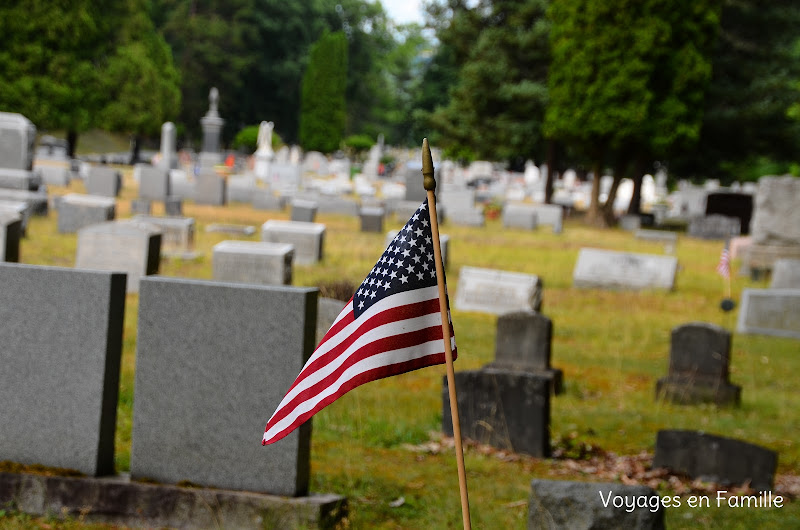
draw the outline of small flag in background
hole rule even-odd
[[[266,445],[280,440],[319,411],[355,387],[374,380],[445,362],[443,335],[430,217],[426,199],[393,240],[328,331],[267,423],[261,444]],[[450,322],[451,347],[455,359],[456,349],[452,326]]]
[[[716,270],[722,277],[726,278],[730,278],[730,259],[728,243],[727,242],[721,253],[719,262],[716,268]]]

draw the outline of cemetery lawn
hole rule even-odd
[[[800,341],[763,336],[733,335],[730,381],[742,387],[742,406],[723,410],[712,406],[679,406],[654,401],[656,379],[667,375],[671,328],[693,321],[714,323],[734,331],[737,311],[727,315],[719,309],[726,283],[715,271],[723,243],[679,237],[676,253],[680,266],[674,291],[619,292],[572,288],[572,273],[580,247],[588,247],[664,255],[664,244],[637,240],[628,231],[591,229],[574,218],[566,218],[562,235],[552,234],[548,226],[532,231],[503,228],[500,220],[489,220],[483,229],[442,224],[441,232],[450,236],[448,283],[451,294],[457,291],[460,266],[482,267],[540,275],[544,282],[543,313],[553,320],[552,365],[564,371],[565,393],[552,399],[551,430],[554,458],[540,460],[467,443],[465,458],[474,528],[526,528],[530,480],[536,478],[646,483],[665,495],[683,495],[681,508],[666,508],[667,528],[797,528],[800,516],[800,439],[800,398],[794,374],[800,372]],[[453,441],[441,437],[442,365],[363,385],[329,406],[313,419],[311,491],[341,494],[350,500],[350,528],[457,528],[462,525]],[[732,489],[647,474],[659,429],[694,429],[755,443],[780,453],[775,492],[786,499],[783,508],[734,508],[716,505],[716,489]],[[345,280],[357,287],[385,249],[385,234],[360,233],[358,217],[319,214],[316,221],[327,224],[324,261],[314,266],[295,266],[293,286],[327,286]],[[196,219],[195,247],[202,257],[189,261],[162,259],[162,275],[211,279],[211,247],[225,239],[259,240],[259,227],[268,219],[288,219],[288,212],[260,211],[236,202],[224,207],[202,206],[186,201],[183,214]],[[120,473],[129,470],[138,296],[127,295],[115,466]],[[57,213],[45,217],[33,217],[20,249],[22,263],[73,267],[77,236],[57,234]],[[493,360],[496,316],[452,310],[458,353],[456,371],[476,369]],[[14,528],[102,528],[73,519],[65,523],[16,514],[0,507],[0,526]],[[233,223],[255,226],[256,234],[240,237],[204,231],[210,223]],[[130,200],[138,195],[128,167],[116,218],[130,217]],[[738,275],[738,261],[733,261],[732,298],[738,302],[743,288],[769,286]],[[711,507],[689,508],[686,502],[690,494],[710,496]],[[51,188],[51,193],[83,192],[82,182],[74,181],[69,188]],[[386,230],[399,229],[407,219],[388,219]],[[163,215],[163,203],[154,203],[153,215]],[[264,421],[274,412],[265,406]]]

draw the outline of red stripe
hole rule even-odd
[[[338,345],[303,368],[287,394],[304,379],[322,367],[327,365],[357,340],[360,336],[377,327],[386,324],[411,318],[422,316],[439,311],[437,298],[389,308],[367,319],[350,335]],[[343,331],[346,326],[354,321],[350,310],[350,314],[344,317],[326,333],[317,349],[322,345]]]
[[[438,353],[396,364],[378,367],[360,374],[344,383],[340,391],[324,399],[313,409],[301,415],[289,426],[266,441],[262,441],[262,445],[271,444],[283,438],[322,409],[349,391],[364,383],[434,365],[445,363],[444,353]],[[266,430],[270,427],[268,423]]]
[[[402,334],[384,337],[362,347],[350,354],[344,362],[334,371],[313,385],[299,393],[289,402],[284,405],[269,421],[268,428],[283,419],[301,404],[317,395],[335,383],[346,370],[357,363],[372,356],[392,350],[411,347],[433,340],[442,340],[442,329],[440,325],[430,327]],[[340,397],[344,393],[340,390],[333,394]],[[320,407],[316,406],[313,410],[319,411]],[[360,374],[353,377],[360,378]]]

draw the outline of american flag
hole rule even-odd
[[[721,253],[719,262],[716,268],[716,270],[722,277],[726,278],[730,278],[730,258],[728,245],[727,242]]]
[[[429,209],[426,199],[392,241],[323,338],[268,422],[262,440],[263,446],[280,440],[319,411],[355,387],[374,380],[445,362],[443,335]],[[457,355],[451,320],[450,333],[453,358]]]

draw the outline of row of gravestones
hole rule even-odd
[[[310,422],[267,449],[259,444],[268,410],[273,410],[314,348],[318,289],[233,284],[152,276],[140,279],[136,342],[136,366],[130,471],[131,477],[166,484],[184,483],[284,496],[306,496],[309,484]],[[0,297],[0,366],[0,425],[0,460],[70,469],[92,476],[114,474],[115,435],[125,314],[126,274],[4,263],[0,265],[0,282],[5,296]],[[8,488],[0,488],[4,495],[14,495]]]

